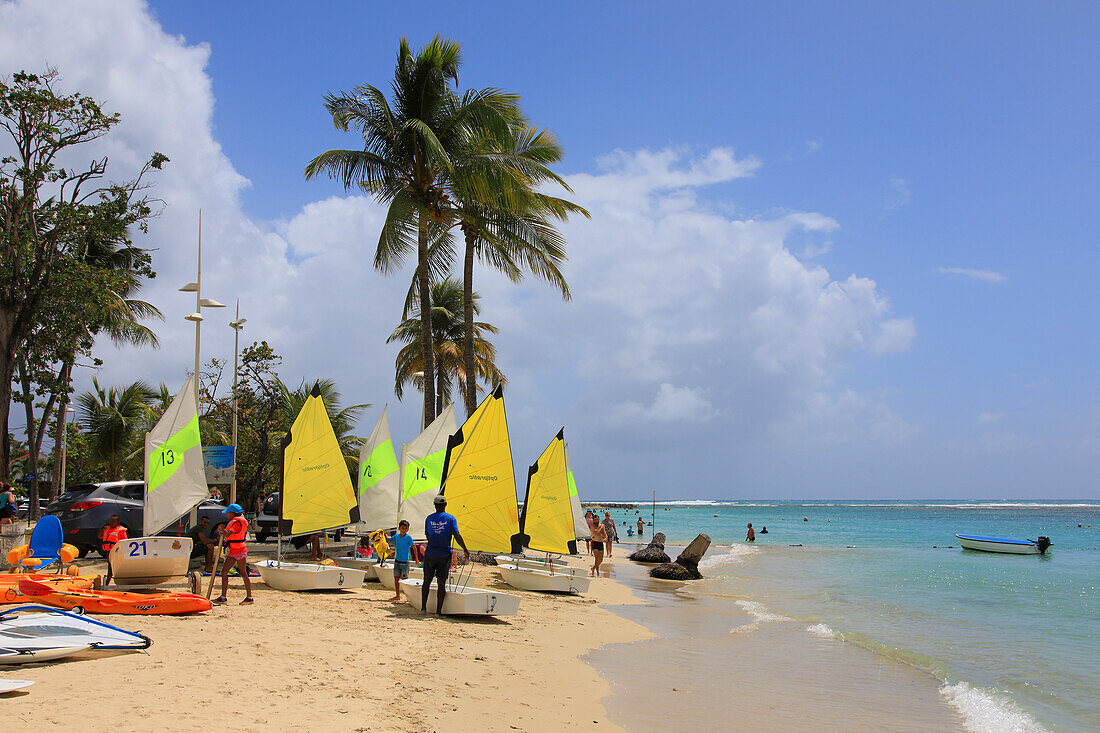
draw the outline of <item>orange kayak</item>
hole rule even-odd
[[[36,601],[65,610],[71,610],[78,607],[89,613],[118,614],[170,615],[204,612],[211,609],[212,603],[203,596],[189,593],[137,593],[96,590],[75,590],[59,589],[47,584],[29,580],[19,580],[19,590],[27,597],[33,597]]]
[[[27,602],[25,596],[19,587],[19,583],[22,579],[40,583],[53,589],[70,590],[93,590],[101,583],[98,575],[75,576],[52,574],[0,574],[0,604],[21,603]]]

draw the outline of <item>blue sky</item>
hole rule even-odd
[[[387,85],[399,36],[418,44],[441,32],[463,45],[462,87],[496,86],[521,93],[530,118],[559,135],[579,201],[614,218],[629,180],[651,180],[631,210],[639,239],[617,238],[622,224],[570,224],[578,282],[633,297],[629,283],[608,282],[628,257],[642,260],[628,275],[661,288],[661,268],[696,251],[730,252],[720,238],[738,230],[729,247],[763,248],[720,265],[710,301],[690,304],[690,289],[672,289],[635,308],[607,302],[603,294],[562,306],[537,282],[516,290],[485,279],[486,319],[500,323],[517,452],[534,456],[564,422],[576,466],[603,497],[645,496],[654,488],[670,497],[1097,496],[1100,397],[1095,386],[1098,256],[1091,225],[1098,155],[1100,52],[1095,40],[1100,8],[1087,3],[924,3],[905,7],[878,3],[695,3],[674,11],[665,3],[476,4],[418,3],[395,9],[368,4],[122,2],[108,6],[116,26],[92,25],[69,64],[49,41],[64,37],[47,12],[22,3],[0,5],[28,43],[0,53],[3,70],[48,60],[94,93],[98,66],[130,80],[102,90],[130,119],[151,118],[128,133],[126,145],[172,147],[167,216],[181,229],[198,205],[211,212],[210,239],[259,248],[252,258],[222,264],[261,272],[248,296],[259,339],[270,309],[270,340],[288,356],[287,376],[324,371],[318,345],[278,318],[276,283],[303,288],[332,255],[311,247],[323,230],[333,249],[373,246],[372,209],[331,182],[302,180],[303,164],[327,147],[355,145],[354,137],[333,132],[321,95],[365,82]],[[386,369],[393,355],[376,341],[393,325],[388,293],[404,286],[365,270],[360,311],[373,322],[336,376],[357,401],[392,402]],[[141,61],[164,68],[181,108],[195,112],[191,129],[164,136],[153,119],[166,83],[151,81]],[[100,377],[172,379],[173,350],[153,357],[126,353]],[[161,279],[186,281],[187,243],[162,237]],[[668,182],[717,150],[733,151],[687,184]],[[396,430],[415,431],[415,407],[408,400],[390,415]],[[699,337],[674,344],[660,334],[697,325]],[[741,324],[777,312],[782,315],[751,333],[740,334]],[[220,201],[200,183],[201,174],[225,181]],[[248,279],[241,270],[211,281],[227,290]],[[672,151],[672,159],[651,165],[644,152]],[[703,256],[683,278],[707,276]],[[330,306],[313,323],[346,317]],[[192,152],[208,143],[216,149],[189,163]],[[224,349],[225,336],[212,336],[211,350]],[[604,333],[628,334],[609,346]],[[176,307],[170,287],[161,308]]]

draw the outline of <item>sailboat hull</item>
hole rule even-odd
[[[552,563],[547,561],[543,558],[534,558],[523,556],[499,555],[494,558],[498,565],[515,565],[522,569],[549,571],[560,574],[566,574],[582,576],[588,576],[588,569],[584,567],[575,567],[570,565],[563,559],[555,558]]]
[[[443,615],[485,615],[500,616],[517,615],[521,597],[511,594],[476,588],[456,586],[448,583],[443,610]],[[409,604],[418,610],[422,610],[422,592],[423,580],[410,578],[402,582],[402,587],[406,594]],[[429,590],[428,604],[431,611],[435,611],[437,600],[437,586],[434,582]]]
[[[112,571],[114,584],[119,587],[152,587],[172,581],[178,581],[186,576],[193,543],[189,537],[157,537],[139,537],[120,541],[112,548],[108,558]]]
[[[333,557],[334,562],[340,567],[365,571],[364,582],[379,580],[374,570],[378,564],[378,560],[374,557],[370,558],[348,557]]]
[[[346,588],[357,588],[364,582],[365,570],[336,566],[281,562],[277,560],[265,560],[253,564],[260,573],[264,583],[273,589],[287,591],[334,590]]]
[[[515,565],[498,565],[497,569],[505,583],[517,589],[542,592],[582,594],[588,591],[591,580],[589,576],[558,573],[552,573],[548,571],[523,568]]]
[[[389,565],[380,565],[375,568],[375,573],[377,578],[384,587],[394,590],[395,585],[392,561]],[[415,579],[422,580],[423,576],[423,572],[422,568],[416,567],[410,567],[410,579]],[[408,581],[402,581],[403,584]]]

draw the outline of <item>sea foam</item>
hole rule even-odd
[[[823,623],[817,623],[806,627],[805,630],[814,635],[823,638],[839,638],[838,632],[827,625]]]
[[[1047,733],[1047,729],[1043,727],[1032,717],[1018,708],[1015,703],[994,691],[978,687],[973,687],[964,681],[953,684],[945,684],[940,691],[947,701],[963,716],[965,728],[972,733]]]
[[[740,564],[744,562],[748,556],[760,551],[758,548],[750,545],[742,545],[738,544],[729,548],[727,552],[716,553],[702,559],[698,567],[702,570],[713,569],[725,565]]]

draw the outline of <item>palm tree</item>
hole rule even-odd
[[[370,407],[369,403],[341,407],[342,396],[333,380],[324,379],[308,385],[304,380],[296,389],[291,390],[284,382],[278,380],[279,398],[279,413],[283,436],[290,429],[312,391],[315,383],[320,393],[342,453],[352,475],[358,475],[358,453],[363,439],[351,433],[353,424],[357,423],[362,411]]]
[[[551,132],[516,123],[510,126],[500,135],[487,131],[472,142],[480,154],[464,156],[471,164],[462,166],[456,173],[453,216],[462,232],[465,245],[463,269],[464,372],[476,375],[476,356],[473,291],[473,267],[475,258],[501,271],[515,283],[522,279],[524,269],[556,286],[566,301],[572,296],[559,265],[566,260],[564,239],[550,220],[564,221],[572,212],[591,217],[584,208],[565,200],[547,195],[536,189],[541,185],[551,181],[571,192],[566,182],[550,170],[549,165],[561,160],[562,150]],[[477,405],[477,382],[473,379],[465,382],[463,393],[467,414],[472,414]],[[491,192],[487,199],[482,191]]]
[[[465,325],[461,310],[464,300],[463,286],[452,279],[448,278],[433,284],[431,294],[433,303],[430,320],[435,351],[437,414],[451,401],[451,387],[457,381],[464,394],[469,384],[476,386],[478,376],[493,385],[506,382],[506,378],[495,364],[496,349],[482,334],[497,332],[497,328],[488,323],[474,322],[473,370],[467,366],[464,335]],[[398,325],[386,342],[400,341],[406,344],[398,353],[395,372],[395,394],[400,400],[406,385],[410,383],[423,390],[425,381],[421,366],[423,362],[418,336],[422,323],[414,304],[413,313]],[[472,292],[471,304],[475,314],[480,312],[479,295]]]
[[[143,450],[143,430],[147,423],[148,409],[154,402],[156,395],[145,382],[138,381],[121,388],[112,387],[107,391],[93,378],[93,390],[77,396],[79,418],[86,432],[90,452],[93,458],[102,464],[107,480],[122,480],[126,469],[133,463],[133,459]]]
[[[365,141],[363,150],[330,149],[313,159],[304,170],[307,180],[322,173],[341,180],[346,190],[356,185],[389,206],[375,255],[375,267],[386,273],[398,270],[414,245],[417,258],[416,287],[420,313],[431,312],[429,246],[435,229],[449,229],[449,202],[455,169],[476,167],[478,160],[488,163],[492,159],[470,143],[479,134],[503,135],[520,117],[517,96],[493,88],[456,94],[461,49],[457,43],[438,36],[414,54],[405,38],[400,40],[390,102],[383,91],[369,84],[358,86],[351,94],[327,95],[325,105],[337,129],[347,132],[353,126]],[[424,425],[435,418],[435,369],[431,330],[426,320],[419,333],[424,375]],[[488,198],[488,192],[475,184],[470,191]]]

